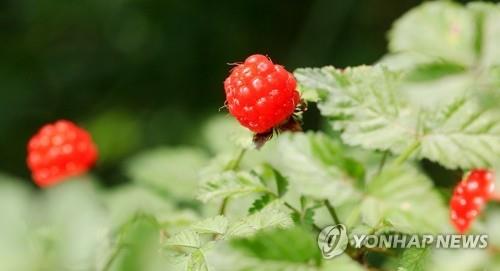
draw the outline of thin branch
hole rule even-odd
[[[387,158],[389,154],[389,152],[387,149],[383,154],[381,159],[375,176],[379,176],[381,173],[385,165]]]
[[[336,224],[341,224],[341,223],[334,208],[331,204],[329,200],[324,200],[324,203],[326,207],[332,218]]]

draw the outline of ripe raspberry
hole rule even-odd
[[[452,223],[458,232],[463,233],[467,231],[474,220],[480,213],[483,209],[486,203],[491,199],[494,189],[493,173],[484,169],[477,169],[472,171],[456,186],[450,202],[451,218]]]
[[[296,81],[292,74],[285,70],[284,66],[272,64],[274,63],[265,56],[257,54],[247,58],[244,63],[240,64],[233,69],[224,84],[227,105],[231,114],[244,126],[256,133],[262,133],[270,131],[272,128],[279,125],[288,119],[293,113],[300,100],[299,94],[296,89]]]
[[[60,182],[64,179],[68,177],[79,175],[87,171],[94,163],[97,157],[97,151],[89,133],[69,121],[61,120],[53,124],[48,124],[42,127],[30,140],[28,144],[28,153],[27,164],[31,171],[35,183],[41,187],[49,186]]]

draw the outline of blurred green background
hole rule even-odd
[[[29,174],[25,165],[25,144],[42,124],[64,118],[78,122],[91,131],[100,148],[101,156],[96,172],[110,185],[127,180],[116,169],[122,160],[143,149],[161,145],[198,144],[200,127],[209,116],[217,114],[224,101],[222,83],[229,70],[228,63],[241,61],[251,53],[263,53],[292,70],[298,67],[329,65],[341,66],[373,63],[386,52],[386,33],[394,20],[421,1],[403,0],[320,0],[313,1],[285,0],[268,1],[260,0],[245,1],[163,0],[2,0],[0,4],[0,154],[0,171],[27,178]],[[310,129],[318,126],[313,109],[307,116]]]

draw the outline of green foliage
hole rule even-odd
[[[417,52],[417,53],[443,59],[450,62],[465,65],[472,65],[476,57],[476,41],[479,37],[476,29],[476,19],[474,15],[461,5],[446,1],[434,2],[424,4],[417,8],[409,12],[395,23],[393,28],[390,33],[390,38],[389,49],[393,52]],[[414,34],[419,32],[419,36]]]
[[[401,256],[399,260],[399,265],[397,271],[421,271],[425,270],[425,266],[429,253],[430,248],[409,248],[404,251]]]
[[[174,197],[183,198],[191,198],[195,196],[197,188],[199,171],[204,167],[208,160],[207,155],[202,151],[196,148],[188,147],[169,148],[165,147],[144,152],[129,160],[126,165],[126,173],[129,178],[141,186],[147,187],[170,194]]]
[[[351,68],[340,70],[329,67],[318,69],[307,69],[296,71],[304,77],[309,76],[317,78],[321,75],[323,83],[331,82],[329,86],[324,88],[329,92],[328,98],[319,104],[322,114],[330,118],[333,128],[341,132],[342,140],[348,144],[368,149],[383,150],[389,150],[396,154],[400,154],[418,144],[415,148],[414,155],[418,158],[426,158],[439,163],[449,168],[463,168],[488,167],[496,164],[500,155],[500,128],[498,120],[499,116],[497,110],[482,109],[469,94],[448,102],[440,109],[429,109],[415,106],[409,101],[404,99],[404,89],[400,86],[405,83],[399,73],[380,66]],[[462,153],[460,157],[455,156],[458,151]]]
[[[273,161],[275,166],[279,171],[284,173],[289,181],[291,186],[304,195],[319,199],[330,198],[335,202],[339,204],[358,196],[359,196],[355,189],[356,178],[360,178],[363,173],[362,166],[343,154],[342,147],[333,140],[325,135],[320,133],[307,133],[305,134],[284,134],[279,137],[277,148],[281,155],[279,160]]]
[[[271,228],[286,228],[291,226],[293,222],[288,212],[282,211],[283,207],[280,207],[281,204],[278,202],[274,202],[276,203],[270,204],[260,211],[248,216],[241,219],[231,224],[227,232],[227,236],[232,236],[241,237],[250,236],[254,234],[260,230]]]
[[[228,197],[234,197],[246,195],[251,193],[266,192],[268,191],[267,187],[262,183],[260,179],[256,176],[246,172],[238,172],[230,171],[228,172],[224,172],[207,180],[201,185],[198,199],[205,202],[216,199],[222,199]]]
[[[375,177],[366,187],[364,201],[361,203],[363,222],[373,227],[386,223],[390,225],[398,231],[402,232],[415,233],[430,232],[439,233],[446,229],[448,218],[447,210],[438,194],[429,179],[414,168],[409,166],[400,168],[387,168],[380,175]]]
[[[331,270],[356,271],[373,269],[407,271],[440,270],[499,270],[498,256],[500,213],[497,206],[491,204],[473,226],[472,231],[489,234],[491,247],[486,250],[405,249],[373,251],[349,247],[344,254],[329,260],[323,259],[316,242],[321,227],[339,222],[348,226],[348,234],[420,234],[451,232],[447,202],[452,189],[419,163],[423,160],[451,169],[467,170],[478,167],[498,168],[500,161],[500,112],[497,106],[500,87],[500,7],[494,4],[475,3],[464,6],[447,1],[427,2],[412,10],[396,22],[390,33],[389,53],[377,65],[342,68],[330,67],[297,69],[296,74],[304,100],[316,103],[333,130],[278,134],[258,151],[251,144],[251,134],[226,117],[211,118],[204,127],[195,147],[162,147],[139,153],[124,163],[124,173],[131,183],[111,188],[98,188],[90,177],[77,178],[42,191],[26,187],[17,179],[0,174],[0,270],[51,270],[238,271],[324,271]],[[101,148],[104,162],[118,160],[133,150],[141,137],[134,115],[113,112],[88,123]],[[108,125],[117,131],[111,136],[105,132]],[[125,135],[115,141],[116,134]]]
[[[296,227],[288,229],[281,229],[270,231],[261,232],[252,237],[244,239],[236,239],[232,241],[232,246],[243,251],[251,256],[264,260],[290,262],[308,264],[306,263],[318,264],[321,259],[321,254],[318,248],[314,237],[310,232],[299,227]]]
[[[271,202],[271,198],[270,194],[264,194],[259,198],[255,200],[252,204],[251,208],[249,209],[249,213],[252,214],[262,209],[268,204]]]

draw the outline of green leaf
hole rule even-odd
[[[249,213],[252,214],[253,214],[258,211],[263,209],[266,205],[270,203],[272,199],[271,198],[270,194],[265,194],[255,200],[252,204],[251,208],[249,209]]]
[[[286,174],[286,177],[290,183],[290,188],[293,188],[295,192],[317,199],[323,199],[328,198],[338,204],[352,199],[359,195],[355,188],[356,179],[364,173],[360,165],[345,155],[340,145],[324,134],[318,133],[313,133],[301,134],[297,133],[295,134],[283,134],[278,139],[278,150],[281,155],[273,164],[277,169]]]
[[[134,157],[126,163],[126,172],[129,178],[138,184],[155,189],[168,192],[177,197],[193,197],[198,184],[198,173],[208,161],[207,155],[202,151],[196,148],[186,147],[169,148],[163,147],[144,152]]]
[[[357,262],[350,258],[349,256],[345,255],[341,255],[325,262],[320,270],[328,271],[332,270],[351,271],[365,271],[366,269]]]
[[[319,263],[321,258],[321,254],[316,243],[315,238],[309,231],[307,231],[300,227],[296,227],[288,229],[278,229],[271,231],[263,231],[250,238],[242,239],[236,239],[231,242],[234,247],[244,252],[253,257],[266,261],[279,261],[295,263]]]
[[[401,77],[399,73],[392,72],[381,66],[370,67],[366,66],[348,68],[344,70],[338,70],[332,67],[311,70],[311,72],[321,74],[322,78],[315,76],[318,80],[330,85],[328,98],[318,105],[322,115],[330,118],[334,129],[342,132],[341,137],[344,142],[351,145],[358,145],[367,149],[388,150],[398,153],[403,151],[409,144],[409,140],[416,137],[417,120],[415,114],[401,104],[400,96],[397,92]]]
[[[230,117],[226,114],[221,114],[209,119],[203,128],[202,135],[202,140],[213,153],[219,153],[235,151],[239,148],[253,148],[253,134],[238,123],[235,119]]]
[[[385,168],[381,174],[368,183],[365,191],[366,195],[361,205],[363,222],[374,228],[380,227],[382,223],[388,223],[399,231],[407,233],[436,232],[440,232],[445,229],[448,224],[448,212],[438,193],[434,189],[432,182],[424,175],[414,168],[409,166],[403,167],[391,167]]]
[[[396,21],[390,33],[390,40],[389,47],[391,52],[415,52],[462,65],[469,66],[473,64],[476,60],[476,19],[474,14],[461,5],[446,1],[435,1],[426,3],[413,9]]]
[[[429,246],[425,248],[409,248],[404,251],[401,256],[399,260],[398,267],[397,271],[425,271],[427,261],[430,250]]]
[[[125,185],[113,189],[102,196],[108,210],[110,218],[114,225],[120,225],[124,223],[137,213],[148,213],[159,216],[163,214],[170,214],[173,212],[174,208],[173,204],[161,197],[153,191],[136,185]]]
[[[229,197],[238,197],[253,193],[265,192],[269,192],[268,188],[262,183],[258,177],[246,172],[240,172],[228,171],[214,176],[202,182],[198,195],[198,199],[204,202],[206,202],[217,199],[221,199]]]
[[[466,169],[482,167],[490,167],[498,162],[500,155],[500,115],[498,111],[485,109],[467,98],[457,100],[445,108],[433,114],[433,118],[429,118],[427,125],[427,130],[421,138],[421,146],[417,156],[422,158],[426,158],[439,163],[449,168],[461,168]]]
[[[481,51],[481,65],[485,67],[500,66],[500,49],[498,45],[500,42],[500,5],[491,3],[481,2],[473,2],[468,5],[468,8],[475,12],[478,23],[478,29],[479,43]]]
[[[499,269],[489,265],[488,261],[489,263],[491,253],[488,253],[488,250],[478,249],[433,249],[431,254],[427,268],[428,271],[430,266],[434,270],[464,271],[476,270],[497,270]]]
[[[301,98],[305,100],[305,101],[318,102],[325,98],[326,93],[327,95],[328,89],[332,86],[327,82],[320,80],[316,80],[322,77],[321,74],[318,74],[309,68],[302,68],[294,71],[294,75],[299,82],[301,82],[299,88],[301,92]],[[314,78],[316,74],[319,78]]]
[[[224,216],[220,215],[215,217],[206,219],[202,221],[196,223],[191,226],[192,227],[190,228],[199,233],[223,234],[227,231],[229,222],[228,221]]]
[[[289,214],[285,212],[281,209],[281,204],[278,200],[268,205],[263,209],[249,216],[243,218],[231,224],[226,234],[229,237],[241,237],[250,236],[263,229],[278,228],[286,228],[292,226],[293,222]]]
[[[278,194],[279,198],[280,197],[284,196],[287,191],[288,187],[289,184],[287,180],[280,172],[273,168],[272,169],[273,173],[275,177]]]
[[[162,261],[159,253],[160,247],[158,240],[159,236],[159,226],[155,218],[149,215],[143,214],[138,214],[127,223],[120,229],[118,241],[116,245],[114,254],[111,254],[106,267],[110,269],[103,268],[98,270],[114,270],[119,271],[148,270],[154,271],[161,270],[160,267],[164,264]]]
[[[466,71],[464,67],[456,64],[447,62],[439,61],[440,62],[435,62],[423,64],[417,66],[408,73],[405,77],[406,80],[413,82],[430,81],[440,79],[447,76],[463,73]]]
[[[53,267],[49,249],[44,249],[44,244],[48,244],[50,248],[50,242],[42,242],[31,229],[27,228],[27,221],[31,221],[35,219],[38,212],[33,212],[33,206],[38,203],[32,189],[28,186],[25,180],[19,179],[0,173],[0,212],[3,216],[0,220],[0,270],[35,270],[41,266],[49,268]],[[44,237],[48,234],[38,234]]]
[[[307,209],[306,209],[303,216],[302,223],[305,227],[310,229],[312,228],[314,224],[314,220],[315,210],[314,208],[309,208]]]
[[[190,254],[190,257],[187,266],[186,271],[207,271],[209,270],[203,252],[199,249],[194,252]]]
[[[420,108],[405,101],[405,94],[401,88],[401,77],[397,74],[379,66],[350,68],[342,71],[327,67],[315,71],[323,76],[323,81],[331,83],[330,94],[327,99],[319,104],[322,114],[330,118],[334,129],[340,131],[342,140],[349,145],[360,146],[367,149],[388,150],[398,154],[417,144],[413,157],[430,159],[452,169],[459,168],[467,169],[477,167],[489,167],[497,162],[500,155],[500,125],[498,112],[494,109],[488,110],[477,105],[473,97],[461,95],[457,98],[449,97],[440,102],[444,105],[436,109]]]
[[[283,197],[286,193],[289,185],[288,180],[277,170],[272,166],[270,164],[264,163],[260,168],[260,172],[259,170],[257,174],[262,178],[265,183],[274,182],[276,186],[276,191],[277,191],[276,195],[279,197]]]
[[[38,224],[36,229],[45,232],[42,239],[45,244],[40,251],[42,258],[46,257],[50,260],[52,255],[56,265],[48,269],[55,270],[66,269],[65,266],[78,266],[83,269],[92,269],[103,251],[99,249],[106,246],[109,241],[108,236],[111,228],[106,211],[103,207],[94,180],[83,177],[77,177],[43,191],[40,197],[33,207],[32,219]]]
[[[202,244],[202,242],[200,238],[200,235],[194,230],[188,229],[180,232],[176,234],[167,240],[165,244],[168,247],[177,247],[192,248],[196,249],[201,248]]]

